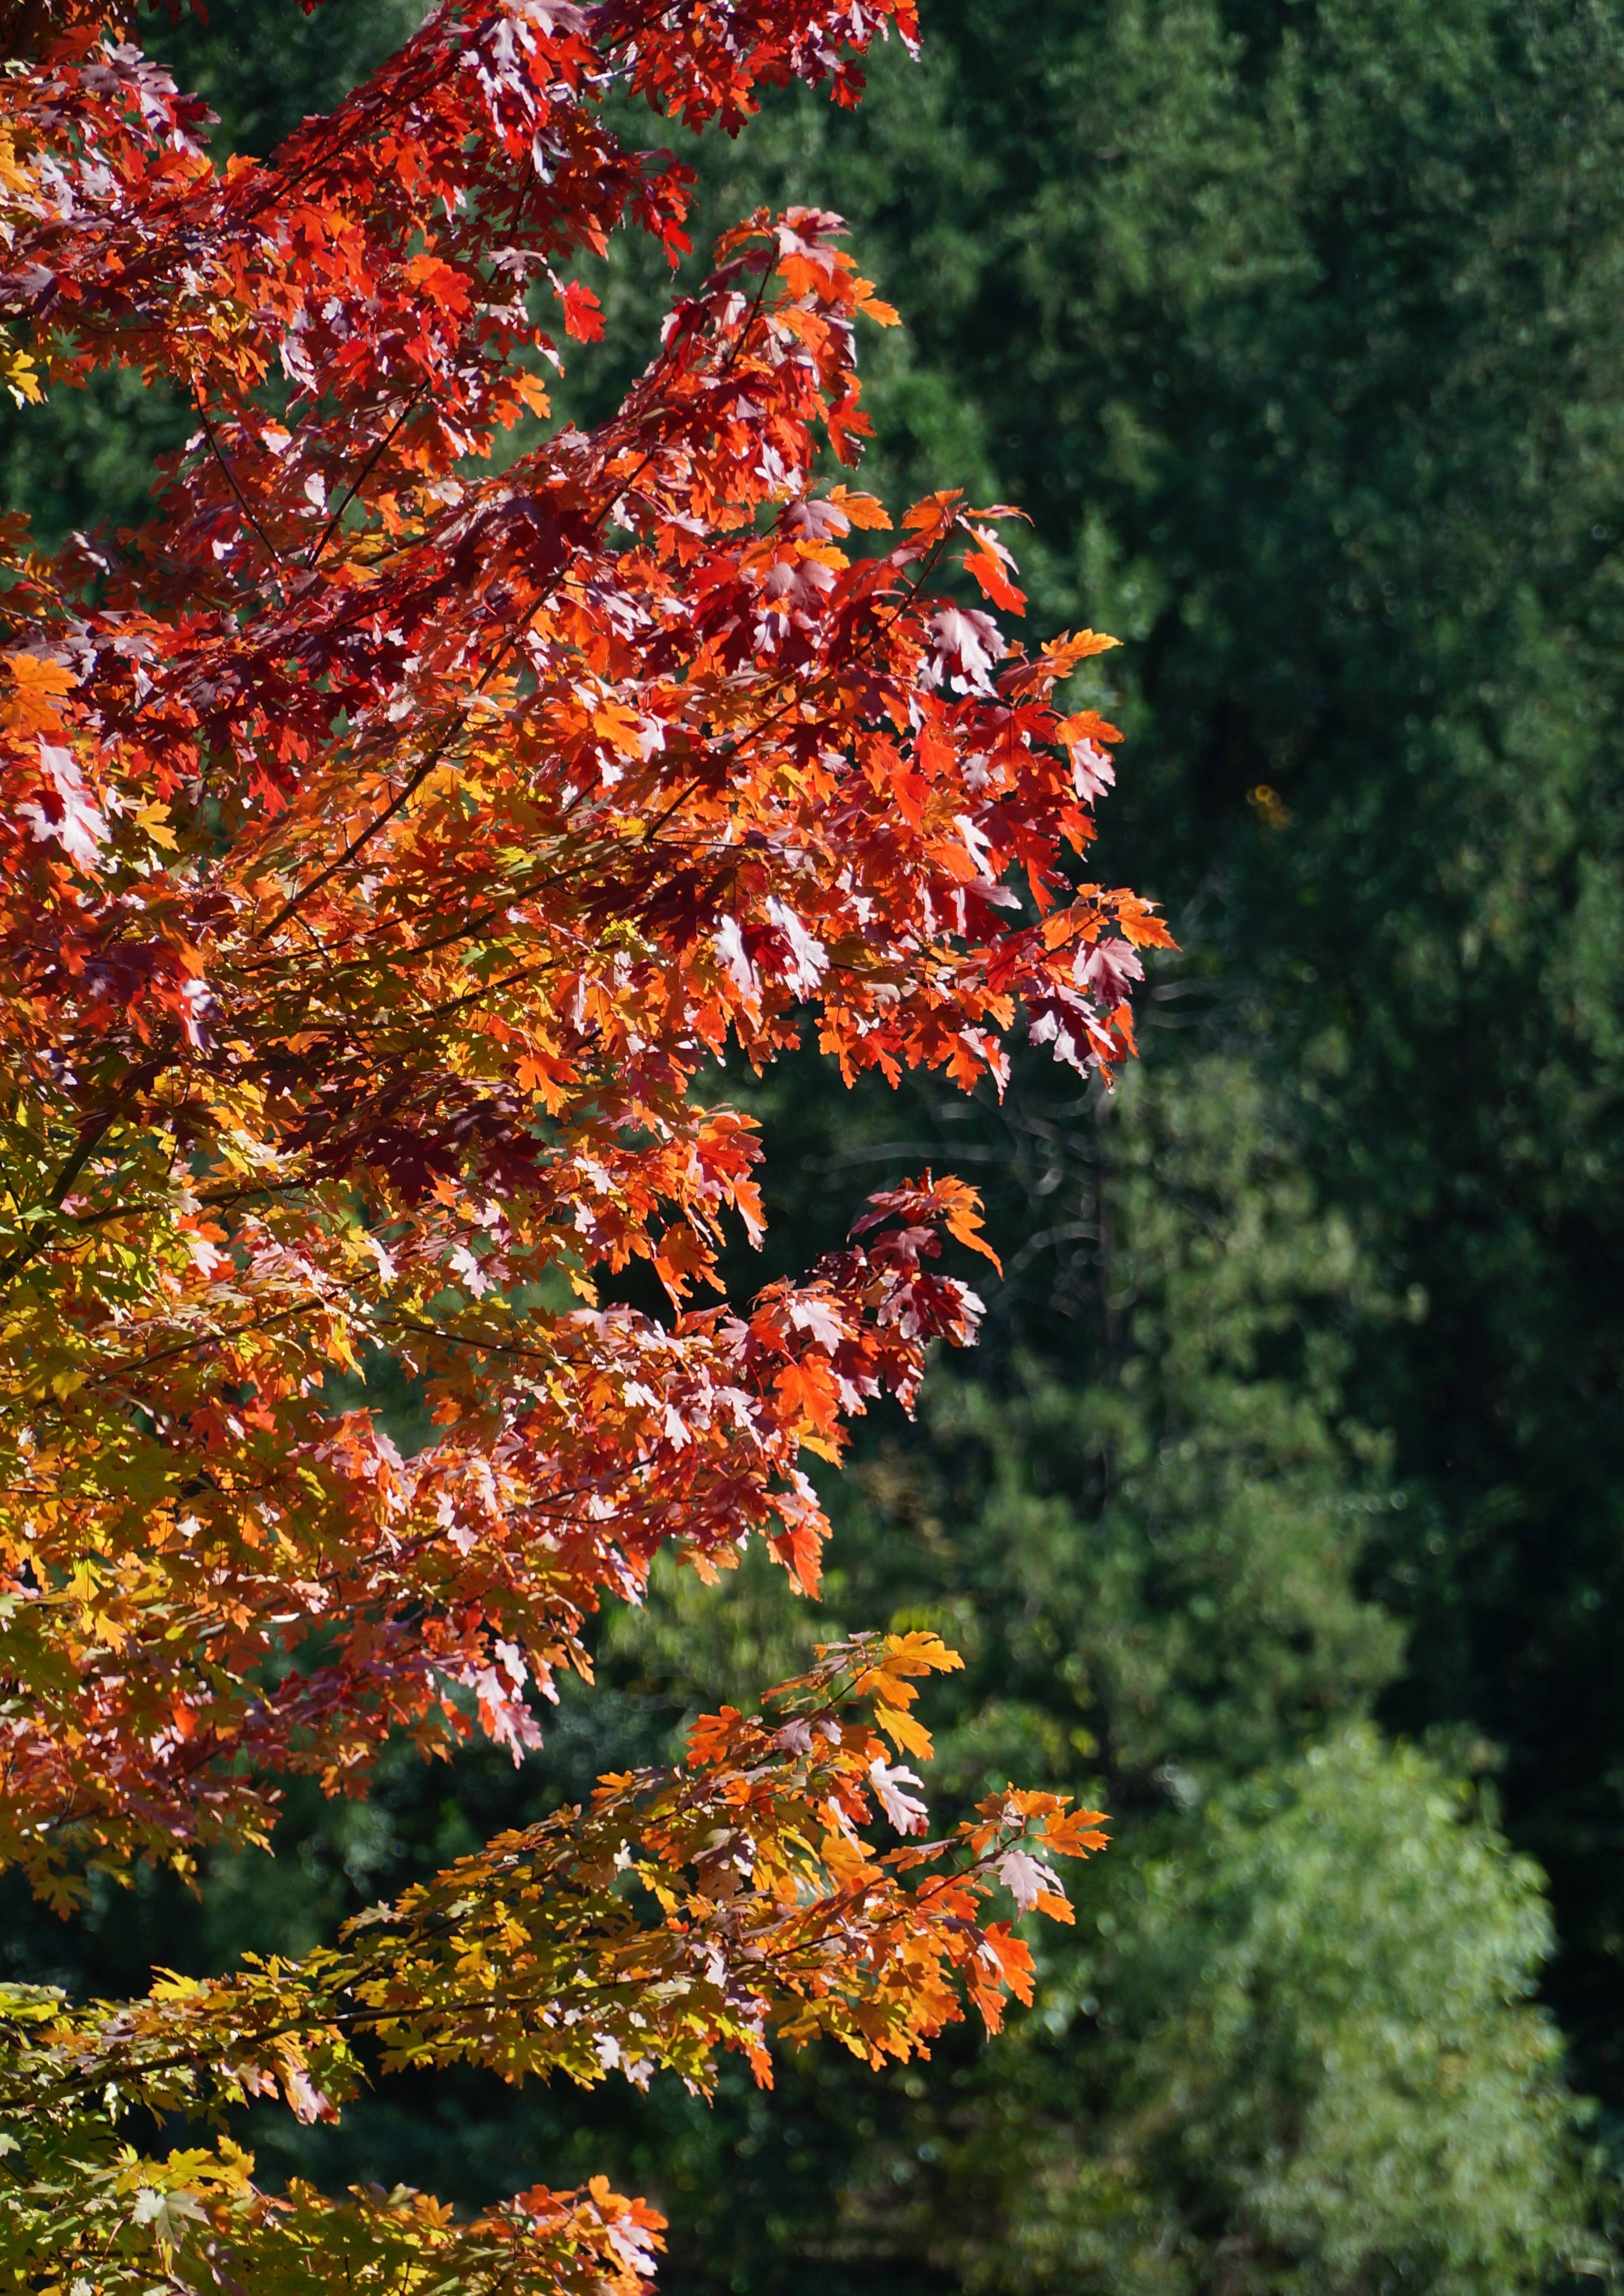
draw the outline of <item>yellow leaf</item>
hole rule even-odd
[[[890,530],[893,521],[882,504],[874,496],[851,491],[843,485],[837,485],[831,491],[829,499],[841,508],[855,528],[875,530]]]
[[[933,1630],[915,1629],[903,1634],[887,1635],[884,1646],[890,1668],[907,1673],[962,1670],[964,1662],[959,1654],[947,1646]]]
[[[174,850],[177,849],[177,838],[172,828],[168,826],[168,813],[167,804],[153,802],[138,809],[133,816],[135,824],[146,832],[152,841],[168,849]]]
[[[832,1833],[824,1836],[819,1847],[823,1865],[840,1884],[846,1886],[872,1875],[874,1871],[865,1853],[865,1846],[849,1841],[841,1834]]]
[[[930,1733],[915,1718],[883,1704],[875,1704],[874,1721],[899,1749],[915,1754],[927,1760],[932,1757],[932,1742]]]
[[[8,347],[0,348],[0,381],[18,406],[43,403],[44,396],[32,359],[25,353]]]

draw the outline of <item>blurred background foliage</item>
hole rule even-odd
[[[846,1095],[814,1058],[724,1084],[766,1125],[773,1273],[836,1242],[865,1190],[931,1159],[979,1183],[1005,1263],[980,1357],[940,1366],[915,1427],[876,1417],[830,1492],[839,1532],[818,1606],[753,1562],[716,1590],[665,1575],[645,1611],[602,1620],[599,1686],[566,1695],[542,1756],[517,1774],[484,1752],[427,1775],[402,1762],[367,1806],[291,1796],[277,1859],[218,1860],[191,1900],[140,1874],[71,1934],[8,1897],[7,1973],[127,1988],[155,1961],[203,1968],[250,1946],[293,1948],[479,1838],[668,1747],[687,1714],[772,1680],[832,1626],[932,1625],[968,1661],[931,1702],[944,1808],[1015,1776],[1104,1800],[1118,1841],[1082,1878],[1076,1931],[1046,1939],[1037,2005],[996,2048],[959,2034],[927,2065],[879,2079],[816,2054],[786,2065],[771,2096],[731,2073],[713,2110],[671,2090],[505,2094],[475,2081],[390,2086],[321,2139],[256,2122],[262,2161],[422,2184],[463,2200],[606,2167],[673,2217],[666,2286],[686,2296],[933,2292],[1505,2292],[1611,2277],[1624,2099],[1624,5],[1603,0],[926,0],[924,62],[882,52],[858,114],[785,98],[732,143],[698,144],[699,241],[760,202],[835,205],[906,328],[871,345],[872,482],[893,500],[941,483],[1022,505],[1035,630],[1087,620],[1126,640],[1089,688],[1131,734],[1102,830],[1099,872],[1162,899],[1183,946],[1149,989],[1143,1063],[1110,1103],[1025,1053],[1003,1105],[920,1084]],[[414,0],[213,0],[209,27],[155,21],[149,43],[216,104],[223,144],[262,151],[398,39]],[[133,518],[185,414],[126,380],[0,418],[0,472],[44,533]],[[645,250],[619,242],[599,273],[610,336],[562,386],[561,414],[598,414],[648,353],[670,283]]]

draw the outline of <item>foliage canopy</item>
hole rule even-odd
[[[1021,609],[997,517],[938,492],[891,521],[835,474],[861,441],[856,324],[892,318],[838,245],[839,218],[803,207],[734,230],[613,414],[493,464],[496,440],[549,408],[543,368],[602,322],[572,265],[627,224],[681,255],[686,171],[619,138],[603,107],[619,90],[697,127],[737,125],[763,85],[827,80],[844,102],[877,23],[912,41],[906,6],[830,17],[805,0],[702,9],[447,0],[371,78],[262,160],[210,160],[202,110],[87,4],[12,13],[0,152],[8,385],[23,402],[112,367],[166,380],[191,422],[143,529],[36,553],[18,516],[6,522],[0,968],[8,1076],[1,1242],[6,1784],[0,1853],[65,1912],[102,1876],[262,1840],[288,1774],[357,1794],[391,1736],[435,1755],[480,1730],[521,1760],[602,1596],[636,1595],[660,1549],[714,1573],[756,1537],[810,1591],[828,1524],[800,1455],[839,1457],[846,1421],[883,1393],[913,1402],[929,1342],[972,1337],[979,1302],[936,1262],[946,1236],[986,1253],[972,1193],[930,1174],[872,1196],[847,1247],[739,1308],[700,1305],[730,1222],[759,1232],[754,1127],[695,1081],[728,1051],[760,1070],[811,1027],[844,1075],[1002,1077],[1011,1020],[1087,1074],[1126,1055],[1139,947],[1168,938],[1146,904],[1080,877],[1116,729],[1056,691],[1108,642],[1088,630],[1026,654],[938,577]],[[351,1922],[337,1945],[71,2009],[46,1990],[6,1993],[0,2253],[24,2276],[380,2285],[403,2269],[477,2284],[633,2287],[650,2267],[659,2219],[607,2188],[534,2189],[467,2224],[421,2196],[267,2195],[230,2137],[144,2158],[129,2116],[214,2120],[260,2095],[324,2121],[373,2067],[709,2081],[724,2048],[767,2078],[769,2035],[832,2037],[875,2067],[1030,1985],[1030,1950],[986,1900],[1067,1916],[1052,1859],[1103,1847],[1096,1812],[1005,1785],[932,1841],[905,1758],[929,1755],[914,1682],[957,1663],[934,1633],[840,1639],[754,1719],[730,1707],[697,1723],[677,1765],[626,1773]],[[331,1385],[384,1350],[418,1388],[433,1434],[411,1457]]]

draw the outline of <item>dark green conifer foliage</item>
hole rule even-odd
[[[975,2290],[1086,2289],[1123,2296],[1188,2296],[1218,2287],[1257,2295],[1410,2286],[1456,2295],[1546,2286],[1570,2270],[1606,2272],[1606,2252],[1583,2232],[1554,2029],[1525,1998],[1549,1939],[1538,1883],[1433,1764],[1355,1726],[1203,1803],[1197,1816],[1148,1828],[1130,1866],[1087,1893],[1074,1944],[1055,1956],[1038,2015],[1023,2022],[1007,2063],[915,2103],[865,2169],[852,2198],[854,2215],[894,2210],[902,2163],[906,2233],[945,2271]]]
[[[1129,641],[1110,665],[1130,741],[1100,865],[1164,896],[1187,947],[1186,1001],[1303,1107],[1308,1168],[1366,1240],[1407,1320],[1367,1324],[1350,1390],[1361,1418],[1391,1431],[1407,1510],[1384,1518],[1379,1593],[1411,1625],[1409,1665],[1386,1710],[1407,1728],[1467,1718],[1505,1749],[1508,1819],[1554,1878],[1561,1944],[1554,1990],[1592,2079],[1624,2107],[1619,2005],[1624,1973],[1624,1704],[1612,1653],[1624,1594],[1624,535],[1623,19],[1600,0],[1077,0],[1063,8],[990,10],[940,0],[923,72],[883,62],[868,106],[849,120],[786,106],[716,163],[715,196],[833,195],[911,330],[878,379],[882,452],[906,480],[980,467],[988,493],[1031,509],[1038,617],[1093,619]]]

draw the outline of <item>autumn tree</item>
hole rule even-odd
[[[601,329],[579,264],[626,225],[682,253],[688,173],[611,129],[607,96],[732,128],[766,86],[824,81],[848,104],[873,30],[914,39],[906,0],[841,14],[802,0],[670,8],[641,0],[449,0],[330,117],[309,119],[267,160],[210,161],[205,114],[94,0],[9,7],[0,167],[7,383],[22,404],[116,369],[178,395],[193,430],[160,472],[152,522],[41,554],[7,518],[0,816],[6,1145],[1,1222],[5,1666],[0,1854],[69,1916],[100,1874],[267,1838],[286,1775],[357,1795],[387,1742],[436,1754],[481,1730],[521,1759],[603,1595],[636,1596],[659,1551],[715,1572],[757,1538],[808,1589],[827,1526],[800,1453],[839,1458],[845,1421],[885,1393],[911,1403],[931,1341],[973,1336],[976,1297],[937,1264],[944,1236],[983,1250],[971,1192],[930,1174],[871,1198],[845,1247],[744,1304],[706,1304],[726,1235],[759,1231],[755,1132],[714,1086],[728,1056],[761,1069],[808,1031],[844,1075],[1002,1077],[1011,1021],[1085,1071],[1124,1056],[1136,945],[1165,938],[1144,904],[1080,877],[1115,730],[1059,691],[1103,640],[1088,631],[1023,653],[981,605],[1021,606],[995,513],[939,493],[900,522],[838,478],[865,434],[854,363],[857,322],[889,320],[821,210],[759,215],[722,239],[710,278],[672,308],[645,373],[598,430],[547,426],[546,364]],[[905,1759],[929,1754],[916,1685],[954,1655],[926,1632],[845,1639],[761,1706],[703,1718],[676,1767],[605,1777],[587,1804],[497,1840],[311,1953],[110,2004],[12,1987],[0,2001],[0,2255],[25,2285],[375,2286],[424,2268],[461,2285],[634,2290],[652,2267],[659,2218],[607,2188],[531,2189],[465,2223],[422,2195],[261,2191],[227,2118],[256,2097],[324,2120],[371,2074],[472,2063],[508,2078],[677,2075],[702,2092],[725,2049],[770,2078],[769,2041],[829,2036],[876,2066],[1029,1986],[1029,1954],[994,1898],[1064,1916],[1053,1857],[1100,1847],[1097,1814],[1009,1786],[935,1841]],[[425,1398],[433,1438],[408,1458],[332,1381],[384,1353]]]

